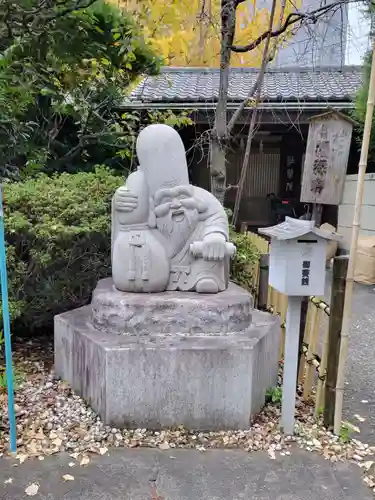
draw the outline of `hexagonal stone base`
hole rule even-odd
[[[55,317],[55,367],[57,375],[71,384],[74,390],[86,400],[108,425],[119,427],[156,429],[181,425],[191,429],[210,430],[247,428],[252,417],[263,407],[266,389],[277,384],[280,327],[278,318],[258,311],[253,311],[253,320],[251,326],[241,333],[209,335],[138,335],[111,334],[94,327],[92,321],[92,309],[91,305]],[[144,295],[145,308],[150,296]]]

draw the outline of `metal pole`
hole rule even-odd
[[[292,435],[294,432],[294,421],[296,396],[297,374],[299,351],[299,336],[302,296],[288,296],[288,307],[286,321],[286,328],[285,349],[284,360],[283,383],[282,403],[281,426],[285,435]]]
[[[2,307],[5,349],[6,374],[7,380],[8,402],[8,411],[10,431],[10,452],[16,452],[16,423],[14,405],[13,371],[10,325],[7,276],[6,263],[5,237],[4,222],[3,199],[3,187],[0,185],[0,269],[1,287]]]

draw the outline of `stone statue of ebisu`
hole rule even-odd
[[[195,291],[199,293],[217,293],[225,290],[228,286],[229,260],[235,251],[235,246],[228,242],[229,235],[228,220],[222,204],[210,193],[203,189],[189,184],[187,163],[184,145],[177,131],[167,125],[155,124],[147,127],[139,134],[136,147],[139,163],[138,170],[129,175],[124,186],[117,189],[112,202],[112,270],[114,285],[119,291],[130,292]]]

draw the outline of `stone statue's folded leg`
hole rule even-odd
[[[192,265],[191,274],[194,280],[194,285],[193,289],[198,293],[217,293],[226,289],[225,272],[225,261],[208,261],[201,259],[196,259]]]
[[[201,293],[214,294],[219,292],[219,286],[217,282],[214,278],[210,278],[209,277],[205,278],[201,278],[196,284],[196,291],[197,293]]]

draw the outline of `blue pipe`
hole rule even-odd
[[[14,393],[13,374],[12,351],[11,344],[10,323],[7,276],[6,261],[5,236],[4,221],[3,198],[3,187],[0,185],[0,268],[1,288],[2,306],[5,349],[6,375],[7,380],[8,402],[8,411],[10,430],[10,452],[16,452],[16,424],[14,404]]]

